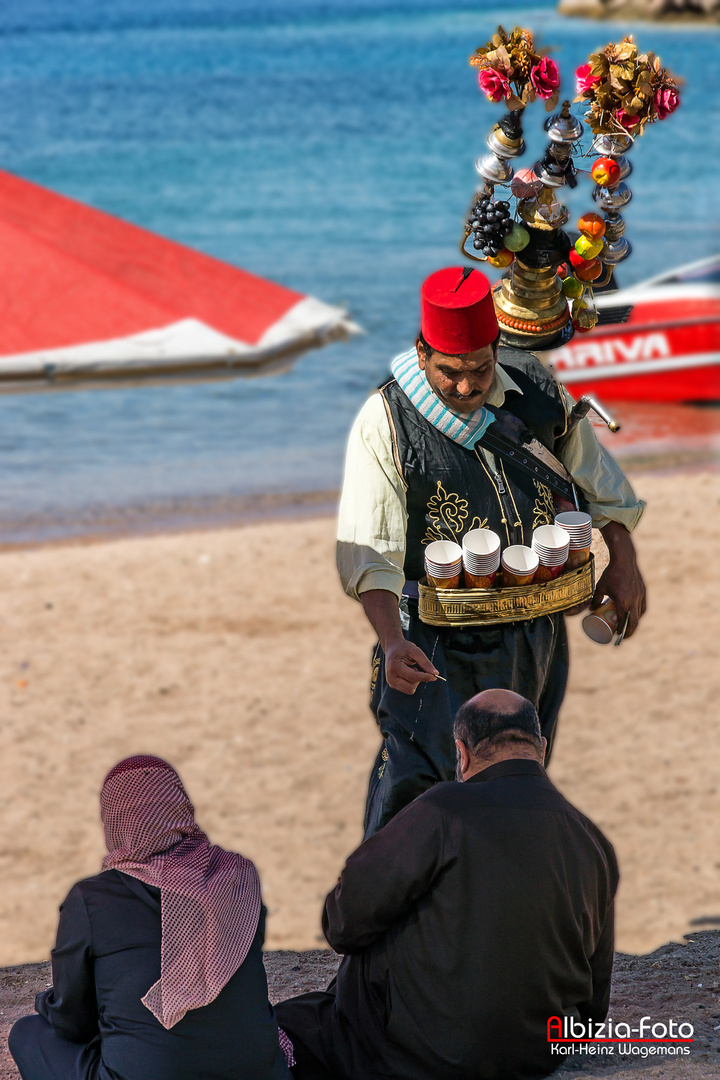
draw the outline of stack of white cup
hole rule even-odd
[[[427,546],[425,553],[425,567],[429,583],[437,588],[457,588],[459,584],[463,557],[463,550],[457,543],[450,541],[434,541]]]
[[[558,514],[555,518],[555,525],[566,531],[570,538],[569,554],[566,566],[567,571],[577,569],[589,561],[592,538],[592,520],[589,514],[579,511],[571,511]]]
[[[568,533],[570,540],[570,551],[576,551],[590,547],[592,540],[592,520],[589,514],[579,511],[571,511],[558,514],[555,518],[555,525]]]
[[[551,580],[558,576],[567,561],[570,547],[570,537],[567,531],[555,525],[545,525],[539,527],[533,532],[532,547],[538,556],[541,566],[548,572],[539,576]]]
[[[463,563],[465,574],[465,582],[468,587],[488,588],[492,586],[500,563],[500,536],[488,529],[475,529],[470,531],[463,536],[462,547]]]
[[[527,546],[521,545],[513,545],[503,551],[501,559],[503,570],[503,578],[506,586],[514,586],[528,584],[532,581],[539,564],[539,559],[537,553]]]

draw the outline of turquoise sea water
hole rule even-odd
[[[714,59],[719,30],[706,27],[604,24],[560,18],[549,3],[508,8],[492,2],[458,3],[426,0],[116,0],[10,0],[0,7],[0,166],[210,254],[350,309],[367,333],[354,341],[311,353],[286,376],[200,386],[69,393],[0,399],[0,537],[7,540],[68,530],[118,509],[138,520],[161,505],[188,506],[256,494],[334,489],[339,483],[346,432],[367,391],[385,375],[390,357],[407,346],[416,329],[418,288],[425,274],[456,259],[462,220],[476,182],[473,164],[500,109],[481,98],[466,58],[502,23],[528,25],[561,66],[567,96],[574,96],[573,70],[595,48],[630,31],[686,81],[681,111],[649,130],[632,152],[634,200],[625,214],[635,254],[620,270],[624,285],[720,249],[714,188],[718,154]],[[545,147],[543,106],[529,108],[525,125],[529,166]],[[567,201],[578,212],[592,208],[588,180]]]

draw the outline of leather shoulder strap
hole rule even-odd
[[[502,409],[494,409],[496,420],[478,441],[479,445],[513,465],[518,469],[547,486],[554,492],[579,507],[577,491],[570,475],[560,461],[545,447],[534,439],[523,423],[516,417]]]

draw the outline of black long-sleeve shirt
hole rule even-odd
[[[267,985],[262,959],[265,913],[263,908],[256,936],[246,959],[212,1003],[190,1011],[176,1025],[167,1031],[140,1000],[160,976],[161,915],[160,891],[114,869],[75,884],[61,907],[56,947],[52,954],[53,987],[36,998],[36,1009],[65,1039],[84,1043],[101,1033],[101,1060],[97,1080],[290,1080],[278,1039],[277,1023],[268,1000]]]
[[[339,970],[335,999],[342,1029],[361,1044],[373,1063],[374,1075],[401,1080],[471,1080],[548,1075],[562,1060],[550,1055],[546,1033],[550,1016],[602,1019],[607,1014],[613,953],[613,901],[619,875],[612,846],[592,823],[562,797],[537,761],[514,759],[491,766],[464,783],[440,783],[417,799],[350,855],[337,888],[327,897],[322,926],[333,949],[346,955]]]

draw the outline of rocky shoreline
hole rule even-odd
[[[598,19],[625,19],[631,21],[690,22],[703,22],[716,23],[720,21],[720,0],[560,0],[558,10],[561,15]]]

